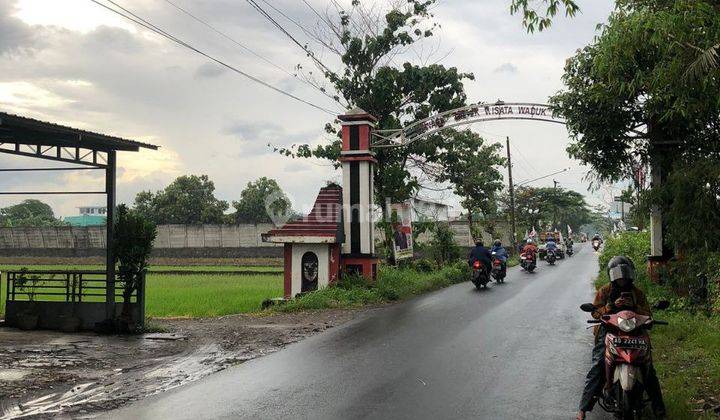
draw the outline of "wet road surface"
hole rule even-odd
[[[505,284],[494,284],[488,290],[476,291],[470,281],[382,309],[366,317],[310,338],[269,356],[240,365],[178,389],[154,396],[121,410],[107,413],[106,418],[198,419],[202,418],[341,419],[369,418],[392,419],[574,419],[585,373],[589,367],[592,335],[585,322],[587,315],[578,309],[580,304],[593,298],[592,280],[597,272],[597,258],[591,247],[576,245],[577,253],[551,267],[541,261],[535,274],[525,273],[517,267],[510,270]],[[596,409],[589,419],[609,418]]]

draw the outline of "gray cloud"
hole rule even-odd
[[[38,42],[37,32],[30,26],[11,15],[15,12],[15,1],[4,1],[0,3],[0,55],[13,53],[30,50]],[[34,28],[39,32],[42,28]]]
[[[516,73],[518,69],[517,68],[516,66],[509,62],[506,62],[495,68],[493,72],[496,73]]]
[[[215,78],[227,72],[226,68],[214,63],[204,63],[197,68],[194,74],[195,78],[201,79],[204,78]]]

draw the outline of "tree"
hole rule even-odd
[[[134,329],[134,322],[130,308],[130,301],[133,294],[138,290],[147,267],[157,231],[155,224],[136,210],[129,210],[124,204],[117,207],[117,213],[114,223],[115,236],[113,246],[118,263],[118,275],[122,289],[123,301],[123,306],[121,318],[121,330],[126,332]]]
[[[539,2],[545,6],[544,14],[539,13],[531,4],[531,0],[512,0],[510,8],[511,14],[522,13],[523,19],[523,24],[528,32],[541,31],[550,27],[552,22],[552,18],[556,15],[561,8],[565,10],[565,15],[571,17],[575,15],[580,10],[577,4],[572,0],[543,0]]]
[[[328,54],[335,54],[343,65],[337,72],[320,63],[315,62],[329,86],[317,86],[324,92],[332,90],[331,95],[348,109],[358,107],[378,118],[377,129],[398,129],[434,114],[466,105],[463,81],[473,79],[473,74],[459,72],[456,68],[435,64],[395,63],[397,54],[423,39],[431,37],[437,24],[430,22],[432,16],[430,9],[437,0],[411,0],[401,3],[394,3],[391,9],[382,15],[367,10],[359,0],[353,0],[350,13],[338,8],[337,16],[324,15],[320,27],[327,29],[314,35],[315,41],[324,46]],[[439,142],[421,141],[402,147],[378,148],[374,150],[378,163],[374,178],[376,200],[382,208],[383,221],[387,214],[387,202],[404,202],[418,190],[419,183],[412,156],[426,158],[437,154]],[[326,132],[336,135],[329,143],[313,147],[306,144],[276,150],[282,154],[295,157],[327,159],[337,164],[341,148],[340,131],[334,122],[326,125]],[[310,71],[305,78],[315,82],[315,76]],[[386,234],[386,241],[392,241]]]
[[[33,199],[27,199],[18,204],[7,207],[0,210],[0,225],[8,227],[14,226],[23,227],[60,226],[67,225],[59,219],[55,218],[52,208],[47,204],[39,200]]]
[[[588,206],[583,196],[579,193],[561,188],[554,188],[550,187],[544,188],[520,187],[515,190],[515,210],[517,225],[541,229],[549,225],[553,228],[564,231],[568,225],[576,232],[582,226],[593,221],[592,211]],[[506,194],[503,198],[504,211],[509,213],[509,198]]]
[[[698,173],[697,168],[707,169],[706,163],[717,164],[720,158],[720,69],[711,62],[701,66],[697,64],[703,53],[712,56],[720,36],[720,6],[717,2],[680,0],[622,0],[592,44],[581,50],[567,62],[563,79],[567,88],[550,99],[555,111],[564,117],[573,141],[568,150],[571,156],[593,166],[600,180],[617,180],[631,177],[637,168],[650,163],[663,171],[663,177],[679,179],[684,177],[676,172]],[[676,184],[659,187],[653,194],[654,204],[679,217],[686,213],[672,210],[683,205],[676,194],[680,193]],[[681,219],[685,224],[712,219],[711,213],[702,217]],[[706,199],[717,200],[717,196],[707,195]],[[705,206],[704,210],[713,211],[713,206]],[[699,78],[697,73],[698,65],[701,69]],[[712,194],[708,187],[705,194]]]
[[[235,223],[268,223],[272,222],[271,214],[276,215],[289,215],[292,211],[291,203],[278,184],[276,180],[263,177],[253,182],[249,182],[245,188],[241,193],[241,197],[239,201],[233,201],[232,205],[236,211],[232,216]]]
[[[564,117],[574,142],[568,150],[572,156],[592,165],[603,180],[616,180],[627,176],[639,162],[648,163],[651,154],[661,154],[674,160],[690,154],[718,154],[720,150],[717,143],[720,120],[718,100],[720,93],[720,72],[716,69],[712,78],[690,79],[685,76],[686,70],[697,58],[687,44],[709,49],[720,36],[720,6],[701,1],[622,1],[594,42],[568,60],[563,79],[567,88],[550,99],[557,112]]]
[[[138,193],[135,200],[134,208],[140,215],[157,224],[218,224],[223,222],[224,213],[229,207],[227,202],[217,199],[214,195],[215,188],[214,184],[207,175],[186,175],[179,177],[164,189],[154,194],[148,191]]]
[[[473,214],[479,212],[485,216],[496,213],[497,207],[496,193],[503,188],[502,177],[497,167],[505,164],[506,160],[499,155],[500,144],[485,145],[483,138],[470,130],[458,131],[453,130],[439,138],[438,153],[427,160],[438,163],[442,169],[435,180],[439,182],[448,182],[452,184],[456,195],[460,197],[462,206],[468,210],[468,220],[471,232],[473,231]],[[449,141],[445,141],[446,136],[451,136]]]

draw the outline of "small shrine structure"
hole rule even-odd
[[[373,177],[376,160],[371,149],[371,134],[377,120],[365,111],[355,108],[347,114],[339,116],[342,127],[342,149],[340,159],[342,166],[343,187],[331,186],[321,188],[311,212],[300,220],[292,221],[263,235],[263,241],[284,244],[284,297],[288,298],[329,285],[337,281],[342,273],[358,273],[371,282],[376,279],[378,259],[375,253],[374,223],[373,219],[374,203],[374,190]]]

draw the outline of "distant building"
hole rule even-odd
[[[84,206],[79,208],[80,216],[73,216],[65,217],[64,221],[68,223],[72,226],[102,226],[106,225],[106,220],[107,206]]]
[[[79,207],[79,211],[80,215],[106,215],[107,211],[107,207],[105,206],[86,206],[82,207]]]
[[[423,220],[444,221],[450,220],[449,213],[452,206],[450,206],[441,202],[419,197],[414,197],[409,200],[412,210],[412,222]]]

